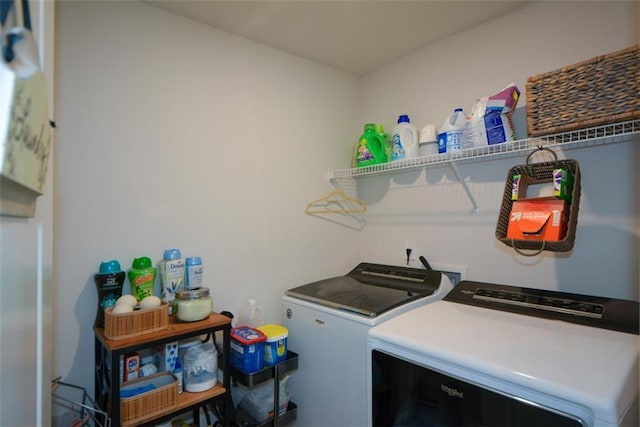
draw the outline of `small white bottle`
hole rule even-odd
[[[463,146],[463,137],[465,126],[465,116],[462,108],[456,108],[452,114],[447,117],[440,130],[438,136],[438,151],[440,154],[452,151],[462,150]]]
[[[181,394],[183,391],[183,372],[179,356],[176,360],[174,370],[174,374],[177,380],[178,390],[178,394]]]
[[[159,269],[162,285],[162,299],[168,303],[169,307],[169,315],[173,314],[172,306],[176,293],[184,290],[185,263],[182,257],[179,249],[168,249],[164,251],[163,261],[162,259],[159,263]]]
[[[199,289],[202,285],[202,280],[203,270],[202,261],[200,257],[187,257],[185,261],[186,274],[185,277],[185,289],[188,290]]]
[[[240,314],[238,320],[237,326],[248,326],[254,328],[260,326],[264,324],[263,313],[261,307],[258,306],[255,299],[250,299],[245,306],[241,309]]]
[[[397,120],[397,124],[393,129],[391,145],[391,161],[394,161],[418,157],[418,133],[416,127],[411,123],[408,115],[400,115]]]

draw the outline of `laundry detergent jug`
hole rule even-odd
[[[361,135],[354,154],[357,167],[363,167],[388,162],[385,147],[386,142],[384,136],[376,132],[376,127],[374,123],[364,124],[364,133]]]
[[[440,129],[438,136],[438,151],[440,154],[463,149],[463,135],[465,127],[465,116],[462,108],[456,108],[453,113],[448,116]]]
[[[398,160],[414,158],[418,156],[418,133],[416,127],[411,123],[408,115],[400,115],[397,120],[397,124],[394,128],[392,138],[391,160],[394,161]]]

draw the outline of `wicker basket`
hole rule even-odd
[[[151,376],[130,381],[124,384],[122,388],[150,383],[154,384],[156,388],[150,391],[131,397],[121,398],[120,404],[121,412],[121,424],[137,425],[142,421],[152,419],[159,415],[167,413],[173,408],[177,406],[178,396],[178,386],[176,377],[172,373],[166,372],[162,372]]]
[[[530,163],[527,158],[527,164],[515,166],[509,170],[506,180],[502,204],[495,232],[496,238],[503,243],[519,252],[520,249],[537,250],[534,254],[522,254],[526,255],[535,255],[543,251],[570,251],[574,246],[581,189],[579,163],[575,160],[567,159],[536,163]],[[561,241],[537,241],[506,238],[513,202],[511,198],[513,185],[513,177],[519,174],[524,176],[530,184],[540,184],[553,182],[553,170],[560,168],[567,169],[573,174],[574,180],[571,200],[568,204],[569,212],[566,235]]]
[[[553,71],[530,77],[526,83],[527,105],[527,130],[529,136],[540,136],[570,131],[578,129],[610,124],[640,118],[640,44],[629,48],[597,57]]]
[[[138,336],[152,332],[162,330],[167,328],[169,323],[168,305],[165,301],[159,307],[136,310],[130,313],[113,315],[112,313],[113,307],[110,307],[105,310],[105,325],[104,334],[108,339],[115,340]]]

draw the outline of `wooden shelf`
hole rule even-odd
[[[185,411],[194,406],[207,401],[215,397],[223,395],[226,391],[226,388],[222,386],[223,385],[219,383],[211,389],[202,392],[192,393],[185,391],[178,395],[178,399],[177,406],[168,409],[162,413],[156,413],[149,417],[139,419],[132,423],[125,423],[121,426],[135,426],[146,423],[173,414]]]
[[[231,320],[229,317],[216,313],[212,313],[208,318],[200,321],[192,322],[176,322],[171,317],[167,329],[133,337],[113,340],[107,338],[104,334],[104,328],[94,328],[97,337],[109,351],[117,350],[125,348],[146,347],[152,346],[157,343],[165,342],[169,339],[180,340],[182,337],[192,335],[196,332],[204,330],[209,330],[224,326],[226,324],[230,324]]]

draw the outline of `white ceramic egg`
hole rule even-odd
[[[113,308],[111,313],[115,315],[120,314],[124,314],[133,312],[133,308],[129,305],[124,303],[122,304],[117,305]]]
[[[137,300],[134,296],[129,294],[125,294],[118,298],[115,305],[117,306],[123,304],[125,304],[129,306],[133,309],[135,308],[137,304]]]
[[[141,309],[152,308],[157,307],[161,305],[161,300],[156,296],[151,295],[153,296],[148,296],[143,299],[140,303],[139,305]]]

